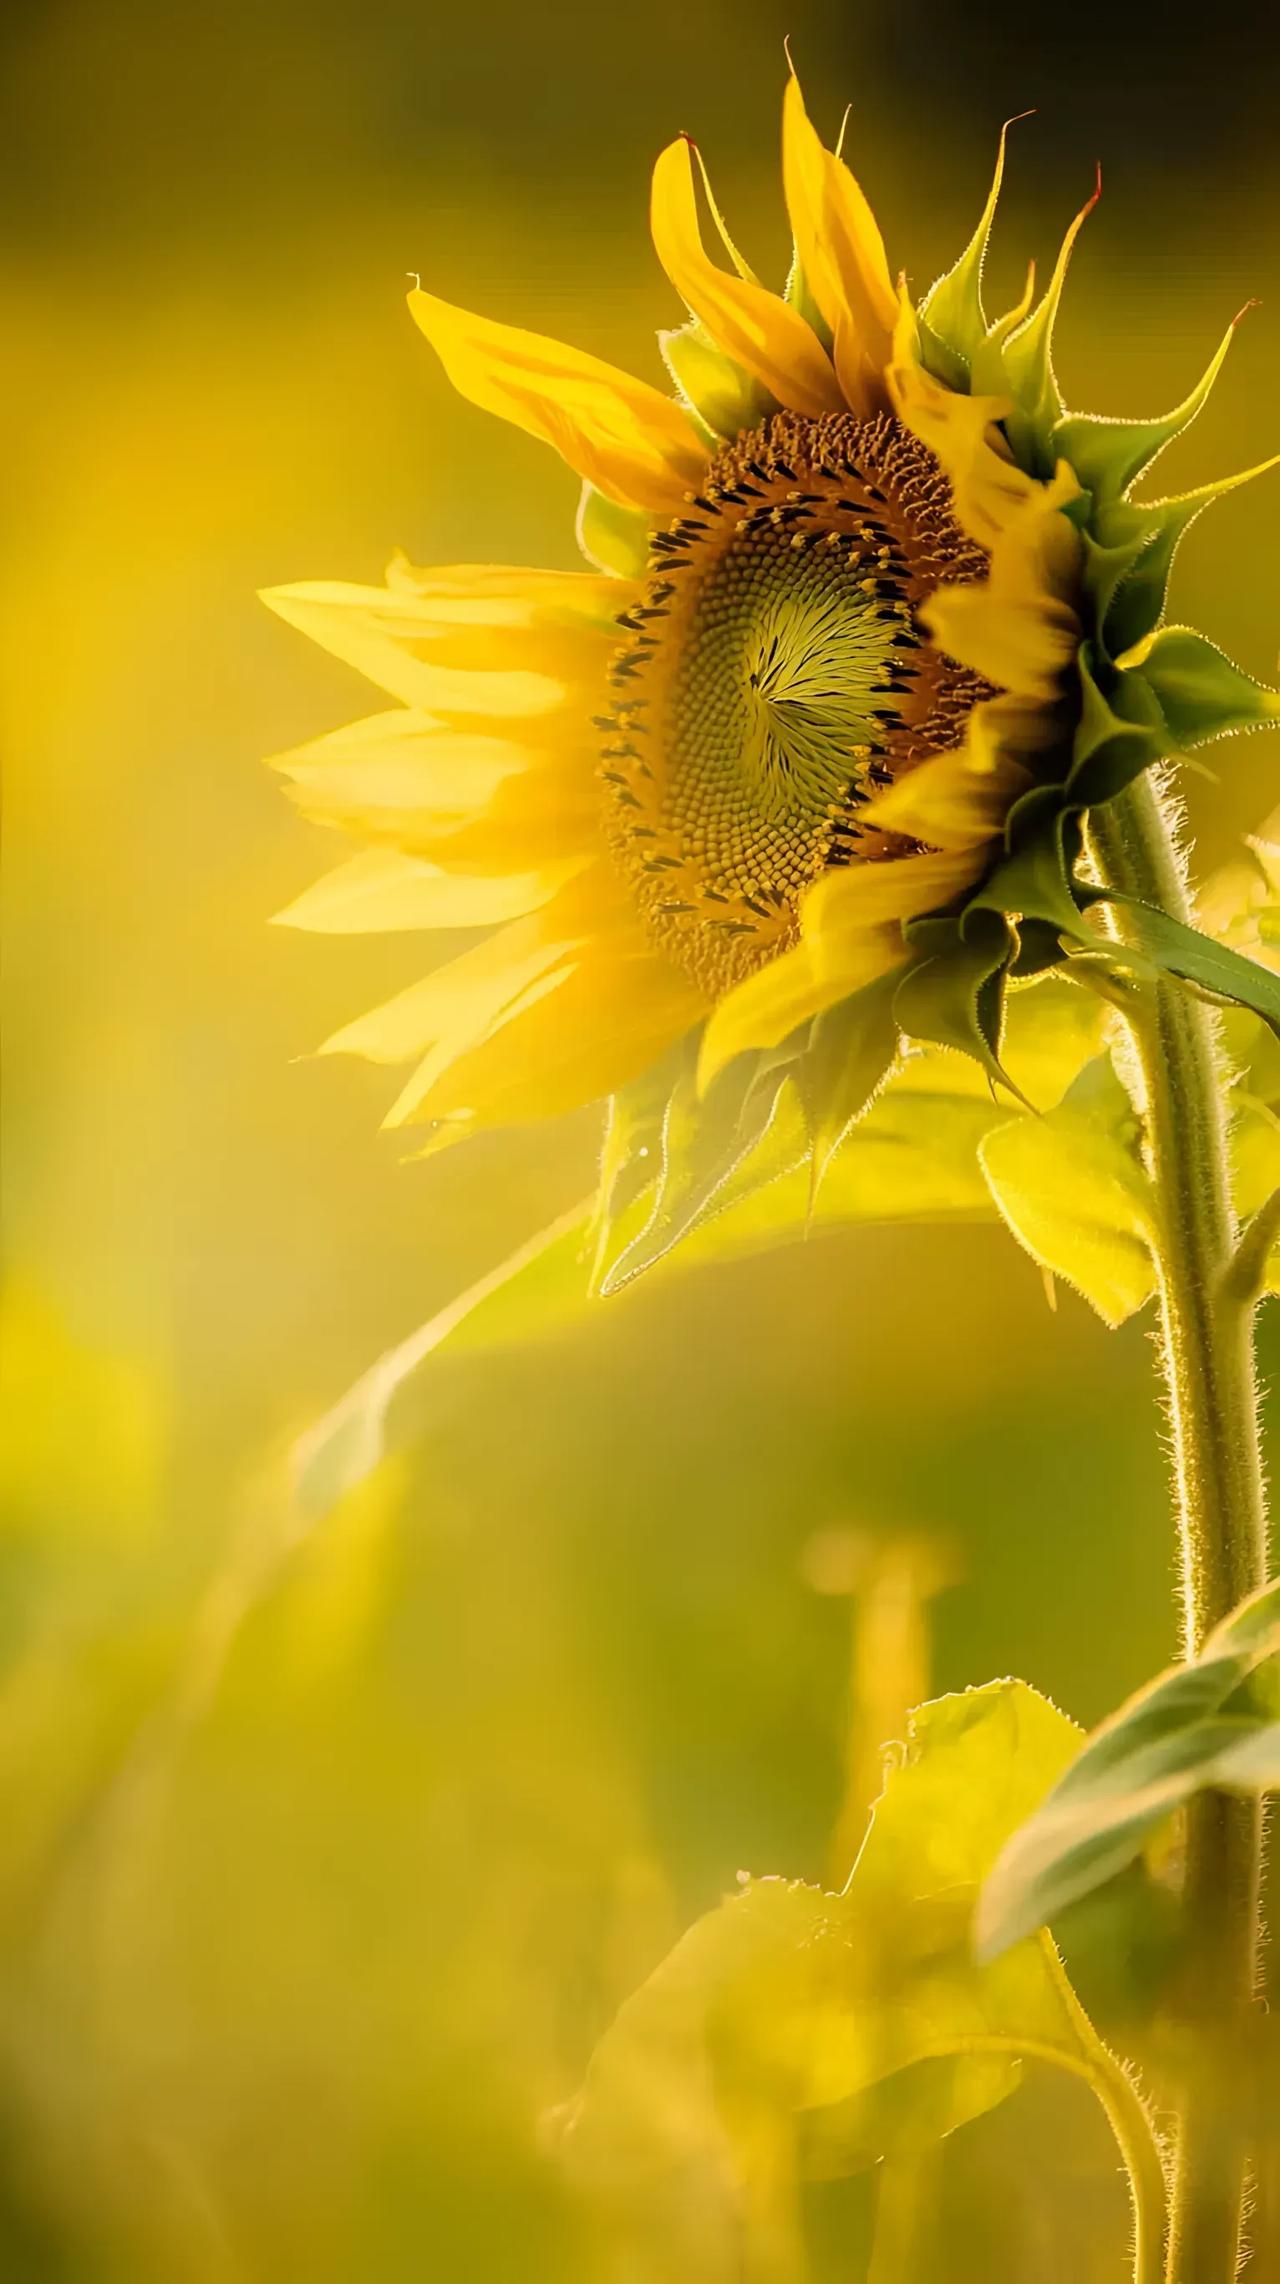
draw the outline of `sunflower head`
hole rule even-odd
[[[1206,401],[1232,333],[1187,399],[1162,421],[1115,422],[1067,413],[1053,372],[1052,337],[1072,246],[1098,192],[1072,222],[1045,291],[991,321],[982,302],[982,267],[1002,181],[1005,138],[974,239],[918,306],[892,274],[871,208],[846,164],[813,130],[794,76],[785,92],[782,173],[795,257],[782,294],[760,283],[729,238],[695,147],[682,137],[659,156],[652,184],[652,238],[688,318],[660,337],[674,395],[586,355],[413,291],[411,312],[464,396],[551,444],[582,480],[577,532],[591,569],[575,574],[469,566],[419,573],[398,561],[381,590],[316,584],[274,591],[271,607],[379,683],[396,707],[279,759],[306,813],[355,836],[363,850],[281,916],[300,927],[486,930],[462,953],[327,1043],[413,1068],[388,1121],[426,1125],[426,1144],[612,1097],[600,1230],[604,1275],[630,1274],[725,1195],[811,1154],[816,1176],[913,1041],[969,1053],[999,1085],[1006,997],[1018,981],[1097,949],[1081,862],[1088,813],[1153,765],[1206,738],[1280,717],[1280,703],[1190,630],[1161,623],[1175,546],[1199,511],[1240,477],[1172,498],[1137,501],[1134,487]],[[1170,970],[1197,982],[1196,950],[1165,939]]]

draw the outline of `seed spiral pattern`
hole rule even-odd
[[[927,644],[916,612],[937,586],[983,579],[989,558],[955,523],[948,482],[930,451],[888,413],[865,421],[843,413],[808,421],[782,412],[719,454],[687,513],[655,536],[643,597],[618,621],[627,638],[610,665],[611,707],[598,718],[608,838],[655,939],[712,998],[794,941],[801,895],[830,866],[889,859],[917,845],[870,825],[859,814],[870,793],[929,755],[958,745],[969,713],[992,686]]]

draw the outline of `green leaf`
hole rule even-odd
[[[983,270],[1002,185],[1006,151],[1007,127],[1001,129],[993,180],[974,235],[952,269],[936,281],[923,300],[920,311],[922,345],[943,350],[943,362],[958,363],[962,375],[966,375],[987,332],[982,293]],[[943,370],[936,376],[956,387],[951,373]]]
[[[1173,561],[1179,542],[1202,511],[1220,498],[1265,473],[1278,463],[1273,459],[1179,495],[1143,506],[1122,502],[1101,505],[1094,515],[1094,533],[1104,552],[1117,546],[1133,552],[1131,565],[1115,589],[1101,626],[1111,656],[1119,657],[1152,632],[1160,620]]]
[[[330,1510],[373,1471],[388,1450],[388,1416],[395,1399],[428,1358],[447,1343],[458,1343],[466,1331],[497,1343],[551,1326],[579,1306],[586,1289],[585,1241],[594,1195],[546,1227],[380,1358],[296,1444],[292,1455],[294,1505],[305,1520],[313,1521]]]
[[[636,1209],[645,1192],[653,1188],[660,1169],[663,1131],[672,1095],[690,1077],[693,1055],[691,1043],[683,1040],[675,1051],[610,1098],[607,1111],[598,1192],[592,1226],[594,1239],[591,1290],[597,1293],[608,1265],[624,1241],[620,1232],[625,1217],[630,1235],[636,1231]]]
[[[877,1222],[968,1221],[989,1218],[994,1207],[977,1155],[986,1134],[1006,1120],[977,1065],[962,1055],[922,1047],[907,1054],[831,1153],[816,1196],[808,1157],[813,1136],[800,1099],[786,1088],[758,1138],[705,1203],[705,1211],[674,1252],[653,1254],[658,1274],[733,1258],[822,1231]],[[309,1522],[328,1511],[410,1433],[421,1371],[443,1348],[455,1353],[516,1345],[556,1331],[588,1312],[606,1266],[616,1291],[640,1256],[629,1252],[653,1218],[660,1135],[670,1093],[681,1076],[679,1054],[611,1106],[599,1188],[383,1355],[299,1441],[293,1455],[295,1505]],[[1010,992],[1003,1052],[1016,1082],[1036,1101],[1054,1101],[1096,1047],[1103,1010],[1091,994],[1053,976]],[[787,1076],[784,1057],[772,1076]]]
[[[1003,349],[1003,365],[1015,409],[1004,423],[1018,463],[1045,478],[1052,474],[1057,455],[1050,437],[1064,410],[1052,362],[1053,336],[1070,258],[1079,231],[1100,196],[1100,186],[1068,228],[1045,295],[1025,323],[1010,335]]]
[[[979,1156],[996,1205],[1015,1236],[1038,1263],[1078,1291],[1108,1326],[1116,1327],[1145,1304],[1155,1290],[1153,1197],[1139,1151],[1140,1122],[1107,1054],[1087,1064],[1057,1108],[1040,1117],[1016,1119],[993,1130],[982,1143]]]
[[[1083,486],[1102,500],[1120,499],[1168,445],[1191,424],[1209,397],[1230,347],[1235,328],[1230,326],[1203,376],[1184,401],[1163,418],[1150,421],[1122,420],[1075,414],[1059,421],[1053,432],[1054,454],[1067,460]]]
[[[1163,716],[1153,693],[1134,676],[1120,675],[1091,655],[1091,646],[1085,643],[1078,654],[1077,666],[1081,688],[1081,711],[1073,743],[1072,762],[1067,784],[1072,801],[1083,808],[1112,799],[1165,754],[1169,740]],[[1094,668],[1106,675],[1105,691]]]
[[[679,329],[659,332],[659,345],[664,361],[684,398],[717,440],[730,440],[758,425],[777,405],[767,391],[714,343],[704,326],[696,317]]]
[[[809,1234],[854,1224],[986,1219],[992,1211],[976,1155],[982,1137],[1003,1114],[984,1088],[976,1097],[969,1089],[964,1065],[965,1086],[953,1088],[950,1057],[922,1056],[905,1064],[850,1132],[832,1160],[819,1193],[811,1203],[808,1165],[693,1238],[698,1257],[709,1258],[723,1250],[738,1252],[804,1229]]]
[[[707,1203],[705,1214],[676,1250],[661,1259],[660,1274],[734,1258],[826,1230],[891,1221],[969,1221],[991,1217],[992,1199],[977,1155],[985,1135],[1006,1120],[976,1065],[959,1055],[923,1048],[908,1054],[833,1152],[816,1197],[809,1165],[810,1131],[800,1100],[784,1091],[762,1135]],[[445,1348],[455,1353],[522,1344],[580,1319],[595,1304],[591,1262],[619,1265],[652,1216],[660,1130],[672,1087],[681,1077],[677,1059],[611,1105],[599,1189],[535,1236],[378,1360],[299,1441],[294,1452],[295,1503],[308,1520],[325,1513],[367,1476],[410,1429],[409,1398],[423,1368]],[[1021,1085],[1039,1101],[1055,1100],[1096,1046],[1103,1011],[1093,996],[1053,976],[1010,993],[1004,1052]]]
[[[975,905],[960,920],[926,919],[910,923],[904,931],[919,960],[899,980],[893,1002],[896,1020],[906,1036],[952,1047],[972,1057],[992,1079],[1018,1094],[999,1061],[1007,969],[1018,945],[1004,914],[985,911]]]
[[[896,1058],[900,1038],[893,1005],[899,978],[894,971],[857,991],[815,1020],[803,1054],[795,1065],[794,1077],[810,1129],[815,1193],[820,1186],[836,1149],[868,1108]]]
[[[1164,627],[1128,652],[1120,663],[1127,669],[1136,669],[1154,693],[1176,747],[1190,748],[1232,732],[1263,727],[1280,721],[1280,695],[1252,680],[1201,634],[1184,626]]]
[[[1164,611],[1170,575],[1180,542],[1206,503],[1166,502],[1140,508],[1125,506],[1102,511],[1094,521],[1099,537],[1125,523],[1124,549],[1130,554],[1130,566],[1117,584],[1101,626],[1108,652],[1114,657],[1124,655],[1155,629]],[[1134,546],[1135,524],[1142,534],[1142,545]]]
[[[1269,1026],[1250,1010],[1233,1006],[1223,1009],[1221,1017],[1223,1039],[1229,1065],[1237,1074],[1240,1090],[1258,1103],[1280,1111],[1280,1040]]]
[[[1093,902],[1120,902],[1141,916],[1139,952],[1171,975],[1216,996],[1253,1010],[1280,1032],[1280,974],[1136,898],[1111,890],[1094,890]],[[1116,957],[1123,957],[1124,946],[1114,946]]]
[[[1059,787],[1035,787],[1016,804],[1007,824],[1013,852],[997,866],[968,905],[967,911],[988,910],[1043,922],[1063,936],[1092,939],[1075,900],[1071,879],[1081,840],[1078,820],[1065,808]]]
[[[1006,1843],[985,1887],[977,1925],[981,1956],[995,1958],[1059,1915],[1065,1906],[1095,1889],[1137,1858],[1147,1840],[1170,1815],[1206,1786],[1253,1792],[1280,1784],[1280,1725],[1247,1686],[1263,1662],[1280,1654],[1280,1584],[1273,1584],[1248,1600],[1210,1636],[1199,1659],[1173,1668],[1137,1693],[1090,1737],[1083,1750],[1029,1819]]]
[[[948,1058],[920,1056],[892,1081],[838,1149],[816,1200],[807,1161],[809,1135],[798,1100],[783,1098],[763,1138],[707,1204],[707,1213],[675,1250],[653,1255],[659,1276],[741,1256],[826,1230],[881,1221],[967,1221],[990,1217],[991,1203],[978,1163],[978,1144],[1002,1114],[984,1092],[976,1100]],[[446,1346],[452,1354],[515,1345],[558,1331],[596,1306],[591,1279],[592,1229],[599,1196],[593,1192],[379,1359],[299,1441],[293,1455],[295,1503],[308,1522],[327,1512],[411,1432],[410,1395],[422,1400],[421,1371]],[[622,1260],[653,1214],[651,1190],[618,1213],[610,1233],[611,1292],[638,1273],[633,1256],[622,1275]]]
[[[1083,589],[1091,609],[1092,622],[1097,638],[1109,637],[1109,623],[1114,601],[1123,584],[1129,579],[1155,536],[1160,522],[1157,511],[1130,503],[1116,503],[1093,510],[1090,522],[1083,529]],[[1163,590],[1146,625],[1153,626],[1163,606]],[[1111,647],[1120,651],[1124,644],[1112,643]]]
[[[643,2246],[644,2272],[732,2284],[744,2276],[803,2273],[778,2183],[843,2177],[881,2159],[909,2158],[994,2106],[1016,2088],[1024,2056],[1056,2065],[1089,2082],[1104,2102],[1132,2170],[1139,2237],[1148,2258],[1159,2237],[1164,2182],[1148,2116],[1119,2064],[1102,2047],[1069,1985],[1054,1945],[1044,1936],[986,1964],[974,1958],[970,1922],[985,1870],[1034,1790],[1065,1764],[1078,1732],[1024,1683],[1005,1681],[926,1705],[912,1716],[905,1748],[891,1766],[855,1869],[841,1895],[775,1880],[758,1880],[696,1924],[619,2015],[598,2046],[561,2142],[570,2177],[612,2220],[632,2262]],[[764,2248],[782,2244],[798,2258],[772,2267]]]
[[[643,510],[629,508],[612,501],[586,481],[581,492],[576,528],[577,543],[586,559],[601,571],[626,578],[642,577],[648,567],[651,525]]]
[[[734,1202],[789,1172],[806,1153],[805,1138],[794,1129],[773,1133],[779,1093],[789,1066],[785,1055],[772,1062],[756,1056],[737,1057],[704,1097],[699,1094],[695,1071],[689,1069],[669,1097],[661,1125],[654,1188],[645,1220],[639,1230],[622,1225],[621,1243],[607,1242],[598,1263],[598,1289],[603,1297],[615,1292],[662,1259],[720,1203]]]
[[[1107,1016],[1095,993],[1082,989],[1063,971],[1016,985],[1007,993],[1002,1060],[1024,1096],[1041,1112],[1058,1103],[1084,1067],[1099,1051]]]
[[[1020,2055],[1030,2047],[1081,2067],[1087,2050],[1052,1947],[1032,1943],[989,1968],[975,1963],[970,1922],[984,1874],[1029,1802],[1067,1764],[1079,1732],[1025,1684],[1005,1682],[926,1705],[912,1716],[905,1753],[889,1772],[849,1886],[839,1896],[781,1880],[759,1880],[696,1924],[621,2013],[596,2050],[569,2127],[566,2152],[578,2181],[625,2201],[667,2203],[672,2186],[693,2173],[698,2194],[712,2193],[727,2164],[750,2199],[752,2169],[790,2159],[808,2177],[830,2178],[927,2144],[994,2105],[1018,2085]]]
[[[924,369],[956,393],[964,394],[970,391],[970,372],[964,357],[937,333],[923,313],[917,313],[917,334],[920,361]]]

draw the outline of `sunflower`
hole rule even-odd
[[[395,707],[278,758],[300,808],[363,846],[280,917],[300,928],[487,930],[465,950],[325,1044],[412,1070],[387,1123],[424,1126],[429,1150],[477,1130],[614,1098],[606,1183],[625,1165],[708,1199],[759,1142],[786,1091],[820,1167],[881,1085],[906,1037],[972,1053],[997,1083],[1007,988],[1098,943],[1084,913],[1097,893],[1080,869],[1088,813],[1154,764],[1209,736],[1277,718],[1280,703],[1192,631],[1160,624],[1173,549],[1201,507],[1243,477],[1151,503],[1132,498],[1139,477],[1204,404],[1232,332],[1187,400],[1159,422],[1106,421],[1067,413],[1053,372],[1052,335],[1071,250],[1097,190],[1071,225],[1045,293],[988,322],[981,274],[1004,171],[1005,137],[975,237],[917,308],[891,270],[873,212],[847,164],[814,131],[794,75],[785,90],[781,172],[795,255],[784,293],[761,284],[728,237],[696,146],[681,137],[661,153],[652,176],[651,235],[688,321],[659,337],[675,395],[583,353],[412,291],[410,311],[462,395],[553,446],[583,482],[577,529],[588,571],[392,565],[383,588],[311,583],[270,591],[270,607],[387,692]],[[1198,954],[1170,923],[1157,957],[1194,981]],[[706,253],[703,214],[724,253]]]

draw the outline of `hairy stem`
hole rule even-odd
[[[1179,1536],[1179,1577],[1184,1651],[1192,1657],[1214,1626],[1267,1576],[1266,1522],[1253,1339],[1253,1294],[1236,1266],[1239,1234],[1230,1196],[1225,1103],[1228,1080],[1214,1012],[1176,984],[1160,982],[1129,1024],[1139,1071],[1156,1202],[1162,1362],[1172,1439]],[[1247,2156],[1230,2124],[1232,2065],[1254,1994],[1260,1938],[1261,1819],[1256,1804],[1208,1792],[1189,1811],[1184,1899],[1187,1933],[1187,2030],[1194,2033],[1194,2055],[1180,2108],[1167,2284],[1231,2284],[1239,2270]],[[1156,785],[1142,781],[1091,820],[1092,853],[1102,885],[1188,919],[1186,884],[1170,807]],[[1123,941],[1143,947],[1143,913],[1117,904],[1112,925]]]

